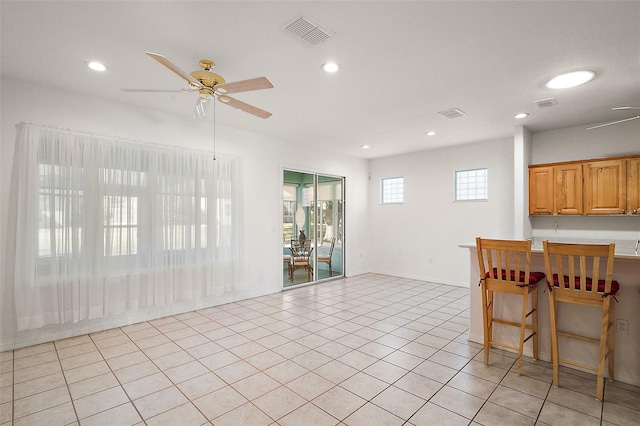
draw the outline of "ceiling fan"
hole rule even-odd
[[[264,119],[271,117],[271,113],[228,96],[226,94],[273,88],[272,84],[265,76],[236,82],[227,83],[223,77],[210,71],[215,65],[213,61],[202,59],[200,63],[201,69],[190,73],[184,72],[163,55],[147,52],[148,55],[188,82],[188,88],[179,90],[130,89],[120,89],[126,92],[153,92],[184,93],[197,92],[199,96],[194,109],[194,118],[205,119],[210,102],[215,97],[221,102],[248,113]]]
[[[598,128],[616,124],[624,122],[633,120],[638,119],[640,118],[640,114],[632,117],[628,118],[605,123],[589,127],[585,130],[590,130]],[[611,109],[615,111],[622,110],[640,110],[640,107],[626,106],[621,106],[619,107],[615,107]]]

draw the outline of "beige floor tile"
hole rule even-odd
[[[119,369],[113,371],[118,379],[122,384],[130,382],[160,372],[159,368],[152,362],[148,360]]]
[[[192,403],[187,403],[153,417],[146,420],[146,424],[150,426],[158,426],[162,425],[171,426],[176,425],[187,426],[192,425],[196,426],[206,424],[207,420],[197,408]]]
[[[13,403],[11,402],[8,402],[0,404],[0,424],[4,425],[5,424],[10,424],[12,420],[13,414]]]
[[[205,344],[210,342],[210,340],[204,336],[200,334],[195,334],[195,335],[175,340],[175,343],[183,349],[187,349],[195,347],[200,345]]]
[[[624,406],[604,401],[604,403],[602,420],[613,424],[626,426],[629,425],[637,425],[640,418],[640,411]],[[640,405],[636,407],[640,409]]]
[[[485,402],[485,400],[448,386],[445,386],[435,394],[430,400],[431,402],[465,417],[472,420],[473,418]]]
[[[544,404],[538,420],[552,426],[572,426],[576,425],[587,426],[596,426],[600,424],[600,419],[588,415],[553,403],[547,400]]]
[[[359,372],[356,369],[338,361],[334,360],[314,370],[314,374],[315,373],[332,382],[335,384],[337,384],[347,379],[352,376]]]
[[[204,374],[182,382],[177,385],[180,390],[186,395],[189,400],[194,400],[222,388],[226,386],[226,383],[213,373],[208,372]]]
[[[112,370],[117,370],[128,367],[145,362],[149,361],[149,359],[144,352],[140,351],[136,351],[131,353],[112,358],[106,360]]]
[[[371,402],[397,416],[404,419],[408,419],[422,407],[427,401],[423,399],[394,386],[390,386],[371,400]]]
[[[311,403],[307,403],[277,421],[280,426],[298,426],[302,425],[309,426],[334,426],[340,423],[337,419],[314,405]]]
[[[31,356],[45,352],[54,351],[55,347],[53,343],[49,342],[50,343],[45,343],[26,347],[14,350],[14,359],[19,359],[19,358]]]
[[[133,401],[134,404],[143,419],[147,420],[161,413],[164,413],[188,402],[186,398],[179,390],[174,387],[170,387],[154,393],[149,394]]]
[[[415,373],[410,372],[394,383],[394,386],[399,388],[423,399],[428,400],[442,388],[443,384]]]
[[[334,386],[334,384],[328,380],[312,372],[306,374],[286,384],[286,386],[307,400],[312,400]]]
[[[187,352],[183,350],[175,352],[162,356],[158,358],[154,358],[153,361],[161,370],[165,370],[194,361],[196,360]]]
[[[370,355],[355,350],[337,358],[337,360],[354,368],[358,370],[363,370],[369,366],[375,363],[378,359]]]
[[[212,371],[214,371],[226,366],[234,363],[240,361],[240,358],[235,355],[227,350],[222,350],[224,351],[214,353],[214,354],[199,359],[202,364]]]
[[[470,424],[470,420],[466,418],[432,403],[428,402],[413,416],[409,419],[409,423],[418,426],[440,426],[444,425],[451,426],[466,426]]]
[[[390,363],[383,360],[380,360],[371,365],[363,370],[366,373],[373,376],[378,378],[390,384],[393,383],[409,371]]]
[[[126,426],[130,425],[143,426],[144,424],[137,412],[131,403],[127,403],[122,405],[100,413],[82,420],[82,426],[109,426],[113,425]],[[73,426],[80,424],[77,422],[68,424]]]
[[[252,401],[254,404],[270,417],[275,420],[276,420],[288,414],[305,404],[307,401],[287,387],[282,386]]]
[[[412,370],[413,372],[442,383],[446,383],[457,374],[458,370],[453,369],[433,362],[428,360],[426,360],[418,366]]]
[[[60,363],[64,371],[68,370],[99,362],[104,360],[102,355],[94,346],[94,350],[89,352],[71,356],[64,358],[60,358]],[[61,351],[58,351],[59,356]]]
[[[245,404],[240,406],[221,416],[214,419],[213,422],[216,426],[233,426],[242,425],[261,426],[265,426],[274,424],[272,419],[254,405],[250,403]]]
[[[139,351],[139,348],[133,343],[126,343],[119,345],[110,347],[103,349],[100,351],[105,359],[109,360],[108,359],[124,355],[133,353]]]
[[[367,403],[345,419],[343,422],[346,425],[350,425],[357,426],[361,425],[376,426],[393,426],[397,425],[399,426],[404,424],[404,420],[372,403]]]
[[[182,351],[181,347],[170,341],[166,343],[144,349],[143,351],[150,359],[154,360],[173,353]]]
[[[521,426],[533,426],[535,423],[535,419],[526,416],[491,402],[487,402],[481,409],[474,419],[474,421],[484,425],[498,425]]]
[[[462,369],[466,364],[470,362],[470,359],[442,350],[429,357],[429,360],[436,363],[458,370]]]
[[[366,400],[370,400],[373,398],[389,386],[388,383],[374,376],[367,374],[364,372],[359,372],[341,383],[340,384],[341,387],[346,389]]]
[[[97,362],[79,367],[71,369],[64,369],[64,375],[66,380],[69,384],[84,380],[93,377],[105,374],[110,372],[111,370],[107,363],[103,360]]]
[[[13,369],[18,370],[35,366],[55,361],[58,361],[58,356],[55,350],[49,350],[51,351],[42,352],[37,354],[16,358],[14,361]]]
[[[592,396],[560,387],[556,388],[552,387],[547,397],[547,401],[557,404],[588,415],[594,417],[600,418],[602,410],[602,402],[595,400],[595,390]]]
[[[447,383],[447,385],[483,399],[487,399],[490,396],[497,386],[495,383],[461,372],[460,372]]]
[[[240,360],[240,361],[234,363],[218,369],[213,372],[229,384],[231,384],[250,376],[260,371],[245,361]]]
[[[30,415],[14,419],[13,426],[23,426],[46,425],[52,424],[52,420],[59,424],[73,424],[73,422],[77,420],[73,406],[71,402],[66,402],[41,411],[36,412]]]
[[[131,339],[125,334],[123,333],[111,337],[103,338],[105,339],[96,340],[95,343],[96,347],[100,350],[115,346],[118,346],[124,344],[131,343]]]
[[[209,370],[199,362],[194,360],[194,361],[171,368],[164,371],[165,375],[175,384],[177,384],[209,372]]]
[[[47,363],[24,369],[18,370],[13,371],[13,380],[15,384],[39,378],[49,375],[62,372],[61,367],[59,361],[53,361]]]
[[[272,351],[268,350],[257,354],[246,359],[246,361],[253,365],[255,367],[260,370],[264,370],[274,366],[286,360],[284,357]]]
[[[640,387],[631,387],[631,386],[616,382],[612,383],[605,381],[605,389],[604,400],[633,409],[640,410]],[[590,389],[594,393],[590,395],[595,395],[595,388]]]
[[[264,372],[282,384],[285,384],[307,373],[309,370],[299,365],[292,361],[288,360],[267,369]]]
[[[118,406],[130,401],[128,397],[121,387],[115,387],[107,390],[74,400],[74,406],[79,419],[83,419]]]
[[[312,403],[339,420],[343,420],[365,404],[367,401],[360,397],[341,387],[336,386],[313,400]]]
[[[14,401],[14,418],[18,419],[19,418],[34,414],[40,411],[48,409],[72,401],[67,387],[63,386],[28,396]]]
[[[13,401],[14,396],[14,387],[10,385],[6,386],[4,386],[0,387],[0,404],[2,404]],[[53,386],[56,387],[58,386]]]
[[[232,387],[249,400],[252,400],[269,392],[281,386],[280,383],[262,372],[259,372],[255,374],[234,383]]]
[[[16,400],[23,398],[56,388],[66,386],[65,378],[61,372],[58,372],[53,374],[24,382],[16,383],[13,387],[13,395],[8,396]],[[5,387],[11,390],[11,386]]]
[[[502,385],[528,394],[545,400],[551,388],[551,383],[531,378],[523,375],[519,376],[514,372],[509,372],[500,383]]]
[[[401,351],[426,359],[436,353],[438,349],[419,343],[415,341],[412,341],[400,349]]]
[[[194,405],[204,414],[207,419],[212,420],[225,414],[247,403],[249,401],[235,390],[229,386],[225,386],[215,391],[193,400]]]
[[[173,384],[163,373],[159,372],[148,376],[125,383],[122,385],[131,400],[137,399],[147,395],[173,386]]]
[[[313,370],[331,361],[332,358],[319,352],[315,350],[310,350],[291,359],[298,364],[310,370]]]
[[[520,391],[499,385],[489,399],[489,401],[496,404],[532,418],[536,419],[540,413],[544,400]]]
[[[223,348],[215,343],[208,340],[208,342],[186,349],[188,353],[192,355],[195,358],[200,359],[214,354],[225,350]]]

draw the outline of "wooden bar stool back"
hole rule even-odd
[[[618,293],[620,286],[618,282],[612,279],[613,273],[615,244],[571,244],[543,241],[544,258],[549,290],[549,298],[553,376],[553,383],[556,388],[559,384],[559,363],[570,365],[597,372],[597,381],[596,398],[602,401],[604,390],[604,370],[605,358],[608,362],[608,378],[614,380],[615,306],[611,299]],[[601,309],[600,338],[593,338],[557,330],[558,302],[570,303],[597,307]],[[559,358],[558,335],[593,343],[599,345],[599,355],[597,367],[590,366],[564,359]]]
[[[521,370],[523,351],[525,342],[532,338],[533,352],[533,358],[537,359],[538,355],[537,308],[537,285],[546,275],[542,272],[530,272],[531,241],[484,239],[477,237],[476,242],[480,274],[480,284],[482,288],[482,300],[484,335],[484,364],[489,366],[489,351],[492,346],[503,347],[517,351],[518,355],[517,364],[517,375]],[[494,292],[522,295],[521,321],[514,321],[494,317]],[[515,346],[493,340],[493,328],[495,323],[513,326],[520,328],[519,345]],[[529,310],[529,297],[531,301],[531,309]],[[527,323],[528,316],[531,316],[531,321]],[[531,330],[526,337],[526,330]]]

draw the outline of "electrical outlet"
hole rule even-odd
[[[616,322],[616,329],[618,333],[623,334],[628,334],[628,328],[629,324],[628,320],[622,319],[617,319]]]

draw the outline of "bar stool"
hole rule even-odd
[[[597,383],[596,398],[602,401],[604,390],[604,368],[605,358],[608,362],[608,378],[614,380],[615,312],[615,304],[611,302],[611,296],[616,296],[620,288],[619,282],[612,280],[614,261],[615,244],[571,244],[543,241],[544,258],[549,290],[549,297],[553,375],[553,386],[559,386],[559,363],[575,366],[597,372]],[[592,338],[557,330],[558,302],[571,303],[601,308],[601,323],[599,339]],[[599,355],[597,368],[559,358],[558,335],[583,341],[599,344]]]
[[[546,275],[542,272],[530,272],[531,241],[484,239],[477,237],[476,242],[480,274],[480,283],[482,290],[482,300],[484,335],[484,364],[489,366],[489,350],[492,345],[503,347],[517,351],[517,374],[520,375],[524,343],[532,338],[533,352],[533,358],[537,359],[538,355],[537,310],[537,285]],[[502,319],[494,317],[494,292],[522,295],[522,303],[521,318],[519,322]],[[503,324],[518,327],[520,331],[519,343],[517,347],[493,340],[493,323]],[[527,311],[529,295],[531,295],[531,310]],[[531,323],[527,325],[526,320],[531,315]],[[527,329],[532,331],[526,338],[525,333]]]

